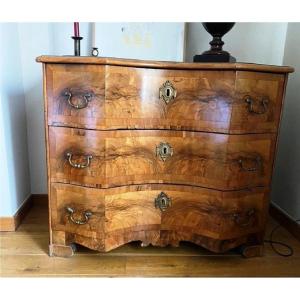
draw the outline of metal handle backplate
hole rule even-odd
[[[165,211],[167,208],[171,206],[171,199],[163,192],[162,192],[155,198],[154,205],[155,203],[155,208],[159,208],[161,211]]]
[[[232,216],[233,219],[236,224],[242,227],[246,227],[252,224],[254,220],[255,210],[256,209],[251,209],[244,213],[234,213]]]
[[[91,155],[85,155],[86,161],[86,163],[85,164],[81,164],[75,163],[72,161],[73,154],[71,152],[67,152],[69,153],[66,153],[66,155],[68,159],[69,164],[74,168],[75,168],[81,169],[86,168],[90,166],[91,159],[94,157]]]
[[[176,98],[177,94],[177,90],[175,88],[169,80],[167,80],[159,89],[159,98],[162,100],[167,104],[172,100]]]
[[[70,91],[66,91],[63,95],[67,97],[67,100],[70,106],[76,109],[82,109],[87,107],[88,106],[88,102],[91,101],[92,97],[92,94],[90,93],[86,93],[82,95],[82,99],[80,104],[74,104],[72,101],[72,96],[73,96],[71,92]]]
[[[247,158],[240,158],[238,161],[240,167],[243,171],[252,172],[258,171],[262,166],[262,160],[260,156],[258,156],[256,157],[251,159]],[[247,166],[246,165],[246,161],[248,161],[251,160],[253,164],[255,165],[251,167]]]
[[[67,212],[69,213],[69,217],[70,221],[77,225],[82,225],[86,224],[91,216],[92,216],[92,212],[90,211],[85,211],[82,213],[82,217],[84,218],[77,219],[74,217],[75,211],[74,209],[70,207],[66,207]]]
[[[267,98],[263,97],[256,106],[260,107],[260,109],[255,109],[254,106],[254,102],[257,102],[250,96],[248,94],[245,98],[245,102],[249,105],[247,105],[248,109],[248,112],[255,114],[262,114],[266,113],[268,107],[269,101]]]

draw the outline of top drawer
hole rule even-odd
[[[199,70],[171,70],[95,65],[80,65],[46,64],[46,84],[48,115],[48,125],[64,126],[93,129],[171,129],[229,133],[245,133],[276,132],[279,119],[284,87],[284,75],[276,74],[239,71]]]
[[[104,123],[104,93],[105,79],[104,81],[105,70],[105,66],[88,65],[46,64],[46,94],[48,122],[49,125],[67,126],[83,128],[89,128],[94,129],[103,127]]]

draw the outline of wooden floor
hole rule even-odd
[[[34,206],[16,232],[0,233],[0,268],[2,277],[11,276],[29,277],[36,276],[93,276],[116,277],[199,277],[203,276],[208,277],[269,277],[300,276],[300,242],[293,238],[285,229],[279,229],[276,234],[276,238],[291,245],[296,253],[291,257],[281,257],[272,251],[271,247],[266,243],[265,257],[248,259],[243,258],[235,251],[222,255],[213,254],[199,247],[185,242],[178,248],[157,248],[153,247],[141,248],[138,242],[126,245],[108,253],[102,254],[80,247],[74,256],[70,258],[57,258],[48,256],[48,216],[46,204],[39,204]],[[271,219],[268,228],[268,233],[277,224]]]

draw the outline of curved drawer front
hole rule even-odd
[[[256,188],[251,190],[234,192],[221,192],[207,189],[185,186],[181,187],[169,185],[147,185],[120,187],[104,190],[87,188],[56,183],[52,185],[51,191],[52,195],[52,226],[53,230],[65,231],[72,234],[101,241],[103,250],[109,250],[133,240],[140,240],[147,243],[159,244],[160,232],[176,232],[179,238],[181,232],[191,240],[195,234],[221,240],[237,238],[243,235],[257,231],[263,228],[265,221],[266,198],[269,191],[262,188]],[[162,206],[158,200],[162,194],[169,199],[168,205]],[[90,213],[89,218],[85,218],[86,211]],[[85,224],[78,224],[79,221]]]
[[[240,71],[236,73],[236,101],[232,108],[232,112],[230,128],[230,133],[273,132],[277,132],[284,93],[285,76],[282,74],[273,74],[253,72],[242,72]]]
[[[201,71],[191,70],[166,70],[110,66],[82,65],[50,65],[46,66],[47,78],[46,83],[48,107],[48,125],[54,125],[92,129],[166,129],[189,130],[226,133],[253,133],[276,132],[279,119],[284,87],[284,75],[253,72],[205,70]]]
[[[159,70],[155,69],[129,68],[108,66],[106,76],[106,115],[108,128],[171,129],[224,132],[229,131],[231,108],[234,97],[234,87],[235,73],[231,71],[226,72],[218,71]]]
[[[66,126],[84,128],[97,128],[104,125],[105,116],[104,112],[105,84],[105,67],[93,65],[81,65],[47,64],[46,69],[46,81],[48,117],[48,124],[53,125]]]
[[[54,127],[49,127],[50,153],[50,176],[52,182],[63,182],[95,187],[108,187],[134,184],[157,183],[188,184],[224,190],[239,189],[247,187],[264,186],[269,185],[273,158],[274,142],[275,136],[271,134],[245,135],[231,135],[195,132],[138,130],[130,131],[96,131]]]
[[[95,189],[91,189],[85,188],[62,184],[51,184],[50,192],[51,196],[50,205],[51,203],[51,222],[53,230],[64,231],[88,237],[95,238],[99,237],[104,239],[105,217],[105,204],[103,196],[103,191]],[[99,197],[100,194],[103,198]]]

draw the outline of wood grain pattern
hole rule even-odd
[[[232,250],[221,255],[212,252],[191,243],[182,242],[179,247],[140,247],[140,242],[133,242],[106,253],[94,251],[78,245],[76,255],[69,259],[62,259],[58,257],[49,257],[48,252],[49,241],[48,222],[48,211],[46,202],[40,203],[36,202],[16,232],[0,232],[0,258],[1,264],[0,277],[96,277],[131,277],[135,276],[142,277],[219,277],[252,277],[283,277],[300,276],[300,243],[281,226],[276,233],[276,238],[292,246],[294,250],[294,255],[290,257],[280,257],[274,253],[269,244],[265,244],[265,251],[264,256],[257,259],[243,259],[237,250]],[[266,232],[266,238],[277,223],[269,217]]]
[[[111,128],[165,129],[214,131],[219,132],[227,132],[230,124],[230,119],[232,103],[234,98],[234,91],[235,73],[230,71],[198,71],[176,70],[160,70],[137,68],[129,68],[109,66],[106,71],[106,93],[105,91],[106,112],[105,117],[107,118],[106,127]],[[176,98],[167,103],[159,97],[159,89],[167,81],[171,82],[177,92]]]
[[[223,190],[238,189],[257,186],[267,186],[270,182],[273,159],[274,141],[274,136],[270,134],[246,135],[231,135],[175,131],[145,131],[141,130],[129,131],[96,131],[66,128],[49,127],[50,141],[50,159],[51,181],[78,184],[93,187],[98,187],[102,188],[132,184],[155,183],[167,183],[196,185]],[[156,154],[156,147],[162,142],[168,142],[173,149],[173,155],[164,161]],[[83,169],[74,168],[69,163],[66,153],[73,153],[72,160],[76,163],[86,164],[86,155],[92,155],[90,166]],[[257,168],[257,171],[246,171],[252,168]],[[258,156],[262,162],[255,161]]]
[[[16,227],[15,220],[13,216],[11,217],[0,217],[0,232],[11,231],[15,231]]]
[[[110,66],[80,65],[57,65],[49,64],[47,70],[48,124],[52,125],[104,130],[109,129],[165,129],[188,130],[227,133],[251,133],[276,132],[280,114],[285,76],[281,74],[276,74],[245,72],[202,70],[164,70]],[[176,98],[166,104],[159,96],[159,89],[168,79],[177,90]],[[259,109],[261,99],[267,99],[268,105],[265,113],[257,114],[249,112],[249,106],[245,101],[246,95],[251,97]],[[65,91],[70,91],[72,95],[72,103],[80,105],[88,92],[92,95],[87,107],[80,109],[76,109],[69,104],[65,95]]]
[[[55,234],[54,243],[64,245],[75,242],[100,251],[108,251],[131,241],[140,240],[144,246],[149,244],[163,246],[170,244],[177,246],[181,240],[192,241],[213,251],[222,252],[245,241],[245,236],[263,230],[266,220],[264,213],[267,203],[268,190],[263,188],[232,192],[221,192],[202,188],[168,185],[143,185],[114,188],[106,190],[100,189],[94,189],[55,183],[52,187],[51,214],[53,230]],[[172,201],[172,206],[163,212],[154,206],[154,200],[161,191],[165,192]],[[90,210],[93,214],[86,224],[82,225],[75,224],[70,220],[70,216],[65,207],[72,207],[76,212],[75,217],[80,219],[84,211]],[[251,210],[255,211],[253,215],[247,215]]]
[[[230,128],[230,133],[253,132],[277,132],[278,128],[284,92],[285,82],[285,76],[276,74],[245,72],[240,71],[236,73],[236,100],[235,105],[233,105]],[[265,112],[260,114],[249,112],[249,105],[244,100],[248,94],[254,102],[253,109],[258,112],[263,112],[262,100],[265,99],[268,101]]]
[[[209,70],[242,70],[262,72],[281,73],[289,73],[294,72],[294,68],[287,66],[279,66],[258,64],[248,63],[188,63],[165,61],[142,60],[130,59],[115,58],[101,57],[87,57],[79,56],[81,57],[67,56],[39,56],[35,61],[44,63],[67,64],[85,64],[108,65],[121,66],[138,67],[166,69],[170,69]]]
[[[50,64],[46,66],[45,74],[46,78],[47,108],[47,114],[48,124],[64,126],[85,127],[97,128],[104,124],[104,86],[105,68],[104,66],[82,65],[56,65]],[[83,105],[85,100],[84,96],[90,93],[91,95],[86,108],[78,109],[72,107],[68,102],[68,97],[64,94],[67,92],[71,92],[71,102],[75,105]]]

